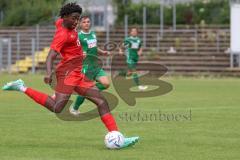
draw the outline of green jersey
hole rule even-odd
[[[138,57],[138,52],[141,47],[142,43],[141,39],[138,37],[133,37],[132,36],[125,38],[124,43],[126,46],[127,44],[127,55],[128,59],[136,59],[137,61]]]
[[[79,39],[83,49],[83,52],[87,54],[87,56],[90,55],[97,56],[97,40],[95,32],[91,31],[87,33],[86,33],[82,31],[81,30],[78,34]]]
[[[80,31],[78,34],[79,39],[82,46],[83,51],[86,55],[86,56],[83,62],[83,72],[89,79],[94,80],[95,80],[102,76],[106,76],[106,74],[102,68],[102,66],[99,66],[98,62],[97,53],[98,55],[97,42],[97,38],[95,32],[91,31],[87,33]]]
[[[95,32],[91,31],[90,31],[87,33],[80,31],[78,34],[79,39],[84,53],[86,54],[86,56],[83,62],[83,68],[86,70],[90,69],[95,70],[92,68],[97,68],[98,64],[97,63],[97,52],[98,54],[97,47],[97,40]]]

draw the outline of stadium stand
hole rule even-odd
[[[178,26],[177,31],[172,31],[171,28],[165,28],[163,35],[159,33],[159,28],[154,26],[148,26],[146,36],[146,46],[144,49],[144,56],[140,58],[142,62],[152,62],[161,64],[167,67],[169,75],[205,75],[234,76],[240,76],[240,69],[233,69],[229,68],[230,64],[230,55],[226,52],[230,45],[230,35],[228,26],[210,26],[202,28],[198,28],[191,26],[187,29],[183,26]],[[0,38],[12,38],[12,71],[26,72],[30,71],[32,66],[31,47],[31,38],[36,38],[36,28],[32,27],[28,28],[24,27],[0,29]],[[54,26],[39,26],[39,50],[41,51],[36,52],[35,61],[37,71],[41,71],[45,69],[44,60],[46,59],[48,48],[54,33]],[[124,40],[124,29],[120,27],[115,28],[112,28],[109,34],[109,40],[118,44]],[[104,48],[106,37],[106,32],[97,32],[98,40],[100,48]],[[19,57],[17,54],[17,46],[16,35],[20,34],[20,42]],[[7,65],[7,52],[5,47],[3,58],[3,64]],[[108,63],[104,63],[104,68],[109,69]],[[176,52],[173,53],[169,51],[172,46]],[[143,34],[141,28],[139,31],[139,35]],[[117,48],[112,53],[117,53]],[[154,68],[147,68],[150,70]],[[17,60],[18,56],[19,60]]]

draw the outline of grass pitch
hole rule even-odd
[[[174,89],[171,92],[165,95],[157,97],[138,99],[135,107],[130,107],[121,100],[117,108],[113,112],[122,133],[129,136],[134,135],[139,135],[141,139],[139,143],[134,147],[121,150],[109,150],[105,148],[103,140],[106,130],[99,118],[88,121],[77,121],[71,122],[58,119],[55,114],[51,113],[22,94],[15,92],[6,92],[0,91],[0,160],[78,160],[82,159],[87,160],[139,160],[143,159],[150,160],[219,160],[238,160],[240,156],[239,150],[240,146],[240,105],[240,79],[228,78],[217,79],[211,78],[164,78],[164,80],[172,84]],[[35,88],[52,95],[53,91],[49,87],[42,82],[43,75],[8,75],[2,74],[0,80],[1,87],[6,82],[20,78],[22,78],[28,86]],[[82,111],[88,110],[94,105],[87,101],[81,108]],[[108,91],[116,95],[113,87]]]

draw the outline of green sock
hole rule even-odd
[[[132,77],[133,75],[133,79],[137,86],[141,85],[139,83],[138,73],[137,75],[137,73],[133,73]]]
[[[127,71],[125,70],[120,70],[118,74],[120,76],[125,76],[123,77],[127,76]]]
[[[73,108],[75,109],[73,110],[78,110],[84,101],[85,99],[85,97],[81,96],[78,95],[75,102]],[[97,88],[101,91],[106,89],[105,86],[98,82],[96,84]]]
[[[107,89],[106,88],[103,84],[102,84],[98,82],[97,81],[96,86],[100,91]]]
[[[75,109],[73,110],[78,110],[82,103],[84,102],[85,98],[86,97],[80,96],[78,95],[75,102],[73,108]]]

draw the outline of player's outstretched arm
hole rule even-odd
[[[51,49],[50,50],[47,57],[46,62],[46,76],[44,78],[44,82],[48,84],[52,83],[51,82],[51,76],[53,63],[56,58],[58,54],[57,52]]]
[[[124,44],[121,44],[119,47],[119,54],[122,55],[124,54],[123,51]]]
[[[103,50],[98,47],[98,49],[97,47],[98,53],[105,55],[110,55],[111,53],[109,51]]]
[[[138,54],[140,57],[142,54],[142,49],[143,51],[142,46],[140,49],[139,47]]]
[[[123,43],[120,44],[119,49],[119,54],[122,55],[124,54],[125,49],[127,49],[129,47],[130,43],[127,38],[125,38]]]

